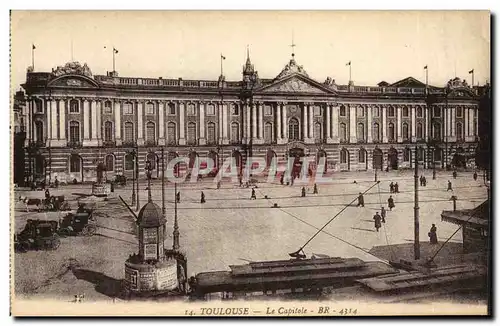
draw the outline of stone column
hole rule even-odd
[[[332,126],[332,142],[335,143],[339,143],[339,137],[338,133],[339,123],[338,116],[339,112],[339,108],[338,104],[336,104],[332,106],[331,124]]]
[[[97,131],[96,129],[97,135],[97,140],[98,146],[102,146],[102,131],[103,127],[102,118],[102,111],[103,101],[99,100],[96,104],[97,104],[96,108],[97,122]]]
[[[218,143],[221,144],[223,143],[223,115],[222,102],[218,102],[220,103],[217,103],[217,111],[218,129]]]
[[[479,119],[476,119],[474,122],[476,129],[475,127],[475,131],[477,132],[473,133],[473,140],[475,140],[475,137],[478,136],[478,127],[479,129],[478,123]],[[476,108],[478,107],[474,108],[474,110],[479,110]]]
[[[401,110],[402,110],[401,106],[397,106],[397,126],[396,124],[397,132],[397,142],[400,143],[402,142],[402,121]]]
[[[144,132],[143,113],[143,102],[142,100],[137,102],[137,145],[140,146],[144,145]]]
[[[252,142],[253,142],[256,140],[257,136],[257,116],[256,107],[255,103],[252,102],[251,106],[252,116],[252,136],[251,134]]]
[[[387,135],[387,108],[388,107],[384,106],[382,108],[382,127],[381,125],[382,131],[382,141],[383,143],[387,143],[388,142]]]
[[[59,100],[59,121],[60,119],[59,126],[59,138],[61,146],[66,146],[67,141],[66,140],[66,123],[67,125],[66,118],[66,103],[63,99]]]
[[[464,138],[467,142],[469,139],[469,108],[467,107],[465,107],[463,111],[464,119]]]
[[[328,143],[332,143],[331,123],[331,105],[330,103],[326,103],[326,107],[325,111],[326,115],[326,142]]]
[[[411,106],[411,141],[414,142],[416,141],[416,110],[415,106]]]
[[[367,138],[366,136],[367,143],[372,143],[372,107],[369,106],[366,108],[367,112]],[[372,163],[371,160],[367,160],[370,165]],[[368,159],[368,157],[366,158]]]
[[[33,104],[31,99],[29,98],[28,97],[26,104],[27,111],[26,118],[26,137],[25,146],[28,146],[29,142],[32,141],[31,137],[32,123],[32,119],[31,119],[33,111]]]
[[[431,130],[430,125],[430,117],[429,119],[430,111],[431,109],[427,106],[426,105],[424,109],[425,117],[425,121],[424,134],[424,138],[427,142],[428,141],[431,139],[430,130]]]
[[[451,141],[456,141],[456,108],[454,107],[452,108],[451,109],[451,114],[450,112],[451,118],[451,124],[450,129]]]
[[[306,103],[304,103],[303,114],[303,118],[302,122],[303,126],[303,138],[304,142],[307,141],[309,133],[308,130],[308,120],[309,122],[308,115],[308,104]]]
[[[117,146],[121,146],[122,142],[121,131],[121,103],[115,99],[114,104],[114,124],[115,138],[116,144]]]
[[[278,101],[278,103],[276,103],[276,130],[275,135],[276,133],[276,138],[277,144],[281,144],[282,142],[282,129],[281,110],[281,105]]]
[[[51,144],[52,147],[57,142],[58,134],[58,129],[57,108],[58,104],[56,100],[52,100],[50,103],[50,120],[51,118],[50,129],[51,132],[50,137],[48,134],[48,138],[50,138]]]
[[[97,120],[97,102],[96,100],[92,100],[90,101],[91,107],[91,134],[92,146],[96,146],[98,145],[97,138],[97,131],[98,127]]]
[[[356,109],[354,105],[350,105],[349,108],[349,119],[350,123],[349,128],[349,142],[351,143],[355,143],[357,142],[356,131]]]
[[[311,142],[314,138],[313,131],[314,133],[314,122],[313,124],[314,111],[313,113],[314,108],[312,105],[312,103],[308,103],[308,112],[309,110],[308,117],[309,118],[308,125],[308,138],[309,138]]]
[[[165,113],[166,107],[165,102],[161,101],[158,102],[159,130],[159,137],[158,142],[159,146],[165,146]]]
[[[258,137],[262,142],[263,140],[263,133],[264,129],[263,118],[263,114],[264,106],[262,102],[261,102],[259,103],[258,104]]]
[[[285,145],[288,141],[288,129],[287,112],[286,103],[281,103],[282,105],[282,124],[283,138],[283,142]]]
[[[83,129],[83,146],[88,146],[90,141],[90,127],[89,123],[90,113],[90,105],[89,100],[85,99],[83,101],[83,121],[82,125]]]
[[[179,145],[186,145],[185,132],[185,104],[184,102],[180,102],[179,105]]]
[[[223,112],[222,116],[223,120],[223,144],[229,144],[228,129],[228,107],[227,103],[222,103],[222,108]]]
[[[201,102],[200,101],[199,108],[199,115],[200,119],[199,130],[199,145],[206,145],[205,128],[205,103]]]
[[[249,144],[251,140],[252,136],[251,121],[251,113],[252,115],[250,103],[247,101],[245,105],[245,112],[246,110],[245,118],[246,118],[245,122],[246,136],[247,139],[246,140],[247,144]]]
[[[247,111],[247,107],[246,103],[242,102],[241,107],[241,113],[242,119],[241,117],[242,134],[241,132],[242,138],[242,143],[245,144],[247,143],[247,133],[246,118],[247,114],[246,109]]]

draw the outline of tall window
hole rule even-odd
[[[174,103],[168,103],[168,113],[171,115],[175,115],[176,113],[176,107]]]
[[[129,143],[135,142],[134,141],[134,126],[132,122],[125,122],[124,127],[124,142]]]
[[[380,117],[380,108],[377,106],[373,106],[372,109],[372,113],[374,117]]]
[[[365,128],[363,123],[358,123],[357,128],[357,140],[360,141],[364,141],[365,139]]]
[[[155,113],[155,108],[154,103],[150,102],[146,103],[146,110],[145,108],[146,115],[154,115]]]
[[[80,112],[79,107],[79,101],[77,100],[71,100],[70,103],[70,111],[68,112],[73,113],[78,113]]]
[[[268,122],[267,122],[264,127],[264,139],[266,143],[271,143],[273,138],[272,139],[273,127],[272,123]]]
[[[231,125],[231,142],[234,143],[238,143],[239,141],[239,124],[235,122],[232,122]]]
[[[38,142],[40,142],[44,141],[44,139],[43,122],[38,120],[35,123],[35,135],[36,139],[34,139]]]
[[[215,115],[215,105],[210,103],[210,104],[207,105],[207,107],[206,114],[209,115]]]
[[[134,159],[133,155],[129,153],[125,155],[125,160],[124,169],[128,171],[133,170],[134,170]]]
[[[194,122],[190,122],[188,123],[187,132],[187,142],[190,144],[195,144],[196,142],[196,125]]]
[[[173,145],[174,145],[177,143],[177,139],[176,124],[173,122],[169,122],[167,125],[167,138],[168,144]]]
[[[441,161],[442,159],[442,150],[438,148],[436,149],[434,149],[434,160],[437,161]]]
[[[265,105],[264,107],[264,111],[263,111],[265,116],[272,116],[272,106],[268,105]]]
[[[403,117],[408,117],[409,115],[409,110],[407,106],[404,106],[402,109],[402,113]]]
[[[340,108],[340,115],[341,117],[345,117],[346,115],[346,107],[343,105],[341,105]]]
[[[114,156],[112,154],[108,154],[105,159],[105,165],[106,171],[114,171]]]
[[[238,104],[233,104],[231,107],[231,114],[236,116],[239,115],[239,108]]]
[[[358,157],[358,162],[361,163],[366,163],[366,150],[362,148],[359,150]]]
[[[321,116],[321,107],[317,106],[314,106],[313,109],[314,116]]]
[[[300,139],[299,130],[299,123],[296,118],[292,118],[289,122],[289,129],[288,127],[289,135],[289,140],[298,140]]]
[[[392,141],[395,139],[395,132],[394,125],[393,123],[389,123],[388,126],[388,138],[391,142]]]
[[[339,133],[340,137],[340,141],[345,142],[347,141],[347,131],[346,124],[344,123],[340,123]]]
[[[460,118],[463,117],[463,108],[461,107],[457,107],[456,110],[456,117]]]
[[[436,106],[434,106],[433,109],[433,116],[436,117],[440,117],[441,115],[441,111],[440,107]]]
[[[380,127],[378,123],[374,123],[373,126],[373,134],[372,136],[374,141],[380,141]]]
[[[195,116],[196,115],[196,111],[195,106],[193,103],[189,103],[187,107],[187,115],[191,116]]]
[[[423,111],[422,107],[418,106],[416,109],[416,114],[418,118],[419,116],[419,118],[423,117]]]
[[[322,137],[322,127],[320,123],[318,122],[316,122],[314,126],[314,138],[316,142],[317,142],[321,141]]]
[[[148,122],[146,125],[146,141],[150,143],[155,143],[156,138],[155,125],[153,122]]]
[[[364,117],[364,108],[362,106],[358,106],[356,109],[357,118],[358,117]]]
[[[70,142],[79,142],[80,140],[80,129],[79,122],[75,121],[71,121],[70,124],[69,130],[70,134]]]
[[[424,159],[424,149],[421,147],[419,147],[417,152],[418,158],[417,156],[418,161],[423,161]]]
[[[340,163],[342,164],[346,164],[348,161],[348,151],[346,149],[342,149],[340,153]]]
[[[405,148],[405,150],[403,152],[403,161],[408,162],[410,161],[411,154],[411,150],[409,148]]]
[[[209,144],[213,144],[216,142],[215,123],[211,122],[210,121],[207,125],[207,140]]]
[[[389,106],[388,109],[388,116],[390,117],[394,117],[395,115],[395,108],[393,106]]]
[[[73,154],[70,157],[70,172],[80,172],[81,170],[81,158],[79,155]]]
[[[123,114],[126,115],[132,115],[134,114],[133,105],[131,102],[127,102],[123,104]]]
[[[408,140],[409,138],[409,130],[408,125],[407,123],[403,123],[402,128],[402,135],[404,140]]]
[[[105,101],[104,106],[104,114],[112,114],[112,102],[110,101]]]
[[[461,122],[457,122],[456,125],[456,136],[458,140],[463,140],[464,136],[463,138],[463,126]]]
[[[42,100],[35,100],[35,112],[38,113],[43,113],[43,104]]]
[[[441,139],[441,124],[439,123],[435,123],[433,126],[433,131],[434,139]]]
[[[104,125],[104,140],[105,142],[109,142],[112,141],[113,137],[113,129],[112,122],[108,121],[106,121]]]
[[[418,139],[422,139],[423,137],[423,128],[422,123],[418,122],[420,123],[417,123],[416,130],[416,135]]]

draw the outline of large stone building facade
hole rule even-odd
[[[338,85],[330,78],[321,83],[311,78],[293,57],[274,79],[260,78],[248,56],[240,81],[226,81],[222,75],[218,80],[196,80],[119,77],[116,72],[93,76],[88,66],[73,62],[47,72],[28,71],[26,83],[22,85],[26,92],[26,175],[38,175],[53,181],[56,175],[59,181],[94,181],[96,176],[95,167],[100,160],[106,164],[108,178],[120,173],[130,177],[134,168],[133,151],[138,153],[139,172],[143,176],[146,160],[154,160],[153,176],[157,176],[163,148],[165,161],[177,156],[188,156],[191,160],[211,157],[218,166],[226,157],[234,156],[240,168],[249,156],[264,157],[268,163],[275,156],[280,163],[292,156],[326,157],[325,172],[410,168],[414,163],[414,154],[428,168],[444,168],[456,152],[473,153],[477,144],[478,102],[477,91],[456,77],[443,87],[429,86],[411,77],[392,84],[381,82],[376,86]]]

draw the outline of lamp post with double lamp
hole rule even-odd
[[[133,150],[129,153],[132,157],[133,162],[132,160],[133,165],[132,174],[132,197],[131,204],[132,206],[136,205],[136,199],[135,184],[136,180],[135,179],[135,168],[136,152]]]
[[[135,168],[136,187],[136,193],[137,197],[136,202],[136,211],[139,211],[141,207],[140,204],[139,185],[139,161],[138,163],[139,157],[139,151],[137,147],[136,151]]]
[[[148,182],[148,202],[152,202],[151,187],[151,177],[153,168],[150,160],[147,160],[145,169]]]

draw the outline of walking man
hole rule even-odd
[[[314,185],[313,194],[318,194],[318,190],[316,182]]]
[[[390,187],[390,193],[394,193],[394,184],[391,180]]]
[[[180,203],[180,192],[181,191],[177,192],[176,197],[177,204],[178,203]]]
[[[256,200],[256,195],[255,188],[252,188],[251,195],[251,200]]]
[[[203,204],[206,202],[204,193],[202,190],[201,194],[201,198],[200,203]]]
[[[430,240],[430,244],[438,244],[437,235],[437,229],[435,225],[436,224],[432,224],[432,226],[429,233],[428,234]]]
[[[284,174],[285,173],[281,174],[280,179],[280,184],[283,185],[284,183]]]
[[[474,182],[475,181],[477,181],[477,177],[478,177],[476,170],[473,175]]]
[[[361,206],[364,207],[364,198],[362,193],[360,191],[358,198],[358,202],[357,207]]]
[[[448,184],[447,191],[453,191],[452,186],[452,184],[450,180],[448,180]]]
[[[302,187],[301,193],[301,197],[305,197],[306,195],[306,191],[305,187]]]
[[[457,177],[457,172],[455,171],[453,171],[453,178],[456,179]]]
[[[381,217],[377,211],[373,218],[374,222],[374,225],[377,232],[379,232],[379,230],[381,227]]]
[[[397,182],[394,184],[394,191],[395,193],[399,193],[399,186]]]
[[[388,199],[388,206],[390,210],[391,212],[394,207],[395,207],[394,200],[392,197],[392,194]]]
[[[382,223],[385,223],[386,221],[385,219],[386,215],[386,211],[384,207],[382,205],[381,207],[381,215]]]

